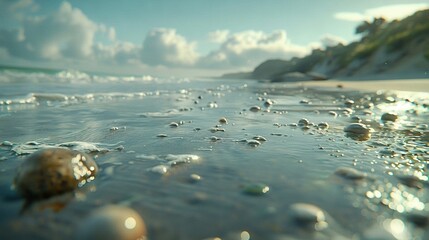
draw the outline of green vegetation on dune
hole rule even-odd
[[[256,79],[273,79],[288,73],[297,72],[306,74],[314,70],[316,66],[324,65],[324,72],[321,72],[329,77],[337,77],[345,74],[351,76],[360,67],[372,59],[377,55],[379,58],[373,61],[386,62],[398,63],[407,56],[409,57],[422,56],[425,60],[429,61],[429,9],[418,12],[402,20],[396,20],[389,22],[382,18],[376,18],[371,22],[366,21],[357,26],[355,33],[361,35],[361,40],[345,45],[341,44],[323,49],[314,49],[311,54],[301,58],[293,58],[289,60],[267,60],[255,68],[253,72],[246,75]],[[388,67],[394,67],[394,63],[392,65],[382,69],[382,71],[388,70]],[[384,61],[383,56],[386,58]]]

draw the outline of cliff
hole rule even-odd
[[[320,80],[334,78],[340,79],[345,78],[371,78],[375,79],[390,78],[429,78],[429,9],[416,13],[404,19],[387,22],[382,18],[377,18],[370,22],[364,22],[356,28],[356,33],[362,36],[360,40],[346,45],[339,45],[322,50],[314,49],[311,54],[301,58],[293,58],[289,60],[268,60],[262,63],[249,73],[231,74],[226,74],[222,77],[237,77],[277,81]]]

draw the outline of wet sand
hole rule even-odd
[[[146,224],[149,239],[161,240],[244,239],[288,240],[307,239],[321,240],[346,239],[427,239],[429,222],[428,161],[429,112],[428,93],[357,91],[345,82],[340,82],[344,87],[338,89],[335,82],[327,81],[326,86],[314,85],[264,84],[253,81],[233,80],[197,80],[179,82],[109,83],[63,84],[34,84],[23,90],[18,84],[3,85],[24,98],[3,96],[0,116],[0,239],[74,239],[94,213],[108,205],[126,206],[139,214]],[[10,188],[19,165],[33,152],[48,147],[65,147],[91,154],[100,169],[94,180],[73,192],[29,205]],[[363,138],[352,136],[348,133],[364,134]],[[360,82],[353,82],[358,90]],[[41,91],[45,94],[27,94]],[[396,115],[384,115],[390,111]]]

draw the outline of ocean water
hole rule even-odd
[[[296,84],[270,84],[247,80],[213,79],[158,78],[150,76],[114,76],[73,71],[47,71],[15,69],[1,69],[0,74],[0,239],[75,239],[83,220],[93,211],[107,204],[125,205],[137,211],[145,221],[150,239],[267,239],[428,239],[428,208],[429,92],[369,92],[340,88],[306,88]],[[70,194],[33,203],[29,206],[13,189],[12,184],[17,168],[29,154],[41,148],[60,146],[86,152],[94,157],[100,169],[96,179]],[[294,203],[313,204],[322,210],[326,218],[325,227],[304,227],[291,208]],[[345,134],[344,128],[358,120],[373,130],[362,139]],[[384,113],[395,113],[398,117],[396,121],[381,121]]]

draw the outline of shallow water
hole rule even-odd
[[[428,208],[428,184],[429,94],[402,92],[357,92],[346,89],[306,88],[281,84],[267,84],[250,81],[193,79],[158,79],[150,77],[119,77],[92,75],[76,72],[49,73],[28,73],[2,71],[0,80],[0,239],[74,239],[80,222],[92,211],[107,204],[127,205],[141,214],[147,225],[150,239],[203,239],[215,237],[228,239],[276,239],[379,239],[424,239],[429,236],[427,228]],[[73,193],[28,205],[11,188],[16,169],[29,153],[41,148],[63,146],[87,152],[94,156],[101,170],[95,180]],[[327,216],[328,227],[320,230],[302,228],[291,217],[290,206],[295,203],[311,203],[323,209]],[[362,141],[346,136],[343,129],[354,121],[352,116],[357,116],[372,129],[369,139]],[[365,177],[358,180],[336,173],[339,167],[349,167],[364,173]],[[254,184],[264,184],[270,188],[265,194],[246,194],[247,189]],[[399,116],[395,122],[382,122],[381,115],[387,112],[394,112]],[[303,117],[311,123],[303,127],[297,124]],[[250,140],[258,136],[265,138],[256,144]],[[327,122],[329,128],[320,128],[317,124]],[[249,111],[254,106],[260,107],[260,111]],[[228,124],[218,122],[223,116]],[[274,104],[265,104],[269,98]]]

